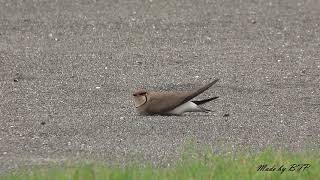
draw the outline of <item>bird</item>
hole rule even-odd
[[[218,98],[219,97],[214,97],[206,99],[196,101],[192,99],[199,95],[208,89],[220,80],[216,79],[204,86],[195,90],[187,91],[152,91],[140,90],[133,93],[133,97],[137,113],[141,115],[174,115],[179,116],[186,112],[202,112],[207,113],[212,111],[198,105],[200,105],[209,102]]]

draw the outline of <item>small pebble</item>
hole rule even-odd
[[[46,123],[44,121],[39,124],[44,125],[46,124]]]
[[[17,80],[16,78],[12,81],[17,82],[18,82],[18,78]]]
[[[227,113],[222,116],[224,117],[229,117],[230,115],[231,114]]]

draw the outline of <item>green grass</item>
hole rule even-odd
[[[184,180],[201,179],[224,179],[228,180],[233,179],[266,179],[270,180],[277,179],[299,179],[316,180],[320,179],[320,157],[319,153],[290,153],[267,150],[258,154],[243,153],[219,155],[210,153],[185,153],[180,160],[174,166],[165,168],[147,166],[131,165],[123,168],[116,166],[108,166],[95,163],[85,164],[73,166],[66,165],[62,167],[40,168],[34,168],[30,170],[19,170],[11,173],[4,176],[0,177],[1,180],[40,180],[44,179],[53,180],[99,180],[110,179],[114,180],[121,179],[134,179],[139,180],[162,179],[180,179]],[[287,168],[282,174],[280,171],[257,171],[258,165],[267,164],[271,167],[274,166],[278,169],[282,165]],[[291,164],[310,164],[310,167],[303,171],[298,172],[288,170]]]

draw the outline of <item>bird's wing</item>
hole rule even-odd
[[[184,103],[190,101],[192,99],[205,91],[215,84],[215,83],[219,81],[219,79],[215,79],[215,80],[208,84],[202,87],[197,90],[193,91],[187,96],[185,98],[183,102],[181,103]]]
[[[152,114],[154,113],[159,114],[164,113],[173,109],[178,106],[182,104],[186,96],[187,97],[189,94],[189,92],[150,92],[149,95],[150,95],[148,99],[146,111],[147,111]]]
[[[147,103],[148,108],[145,109],[150,113],[164,113],[173,109],[179,106],[180,105],[185,103],[202,93],[209,88],[219,80],[217,79],[212,82],[194,91],[186,92],[150,92],[150,96]]]

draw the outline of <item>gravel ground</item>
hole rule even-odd
[[[16,0],[0,0],[0,172],[26,165],[41,165],[77,159],[98,159],[109,163],[114,162],[125,163],[132,159],[152,161],[155,165],[170,163],[176,159],[187,144],[191,141],[199,147],[210,147],[215,151],[246,149],[253,151],[259,151],[269,146],[296,151],[307,150],[319,150],[320,144],[320,2],[316,0],[305,1],[289,0],[280,1],[272,0],[267,1],[251,0],[246,1],[174,0],[170,1],[150,0],[119,1],[87,0],[79,1],[57,0],[30,1]],[[211,114],[190,113],[180,117],[144,116],[136,115],[131,95],[134,90],[143,88],[155,90],[166,89],[190,89],[207,83],[214,78],[221,79],[216,85],[199,97],[220,96],[219,100],[207,104],[206,108],[214,110]]]

